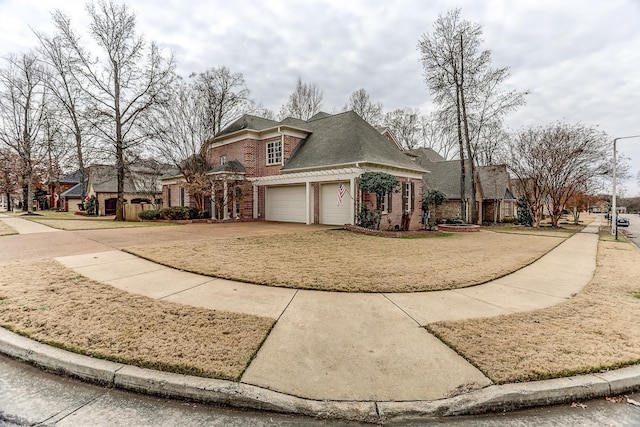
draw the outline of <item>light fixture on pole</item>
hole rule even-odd
[[[619,137],[613,140],[613,182],[612,205],[611,217],[612,223],[612,233],[615,237],[616,241],[618,238],[617,217],[618,219],[617,209],[617,205],[616,201],[617,197],[616,181],[617,155],[617,150],[616,145],[617,141],[623,139],[640,138],[640,135],[635,135],[631,136]]]

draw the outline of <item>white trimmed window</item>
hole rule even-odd
[[[226,164],[227,161],[226,156],[225,157],[224,155],[220,157],[220,165],[222,165]]]
[[[266,164],[271,165],[280,164],[282,161],[282,149],[281,140],[276,141],[268,142],[266,146]]]

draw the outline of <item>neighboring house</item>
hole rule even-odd
[[[506,165],[498,165],[482,166],[478,167],[478,178],[481,189],[482,197],[482,221],[495,223],[504,221],[506,219],[514,218],[517,214],[517,201],[514,195],[509,174]]]
[[[130,204],[151,203],[162,204],[162,188],[160,183],[161,167],[154,164],[135,163],[128,165],[125,175],[124,188],[124,196],[125,202]],[[115,215],[117,198],[117,171],[115,166],[109,165],[91,165],[87,170],[86,197],[96,196],[98,208],[98,216]],[[81,195],[81,185],[79,183],[61,194],[64,200],[66,210],[77,210],[82,202]]]
[[[460,185],[461,177],[461,169],[460,160],[446,160],[431,148],[420,148],[404,152],[415,162],[430,172],[423,176],[423,193],[433,189],[441,190],[449,199],[432,213],[432,220],[458,219],[462,218],[462,209]],[[478,209],[478,223],[487,222],[500,222],[508,218],[514,217],[516,212],[516,199],[513,194],[510,178],[505,165],[476,167],[476,201]],[[471,196],[472,192],[471,177],[471,169],[467,160],[465,183],[465,197],[464,204],[466,211],[466,219],[471,217]]]
[[[410,228],[419,228],[421,217],[422,176],[426,171],[406,157],[398,147],[355,113],[350,111],[334,115],[320,112],[307,121],[289,118],[279,122],[249,115],[241,117],[204,144],[203,149],[212,168],[208,173],[213,177],[214,184],[210,204],[215,219],[245,219],[338,225],[355,224],[358,211],[363,204],[374,208],[375,195],[363,194],[358,190],[358,178],[366,171],[381,171],[397,176],[401,183],[397,195],[388,195],[380,208],[383,212],[382,227],[400,225],[403,211],[410,215]],[[188,205],[189,197],[181,183],[181,176],[163,178],[163,197],[166,205]],[[228,188],[237,189],[228,196]],[[339,191],[342,196],[339,203]]]
[[[48,191],[47,199],[48,201],[48,205],[53,209],[61,208],[68,211],[64,197],[61,195],[80,183],[80,178],[79,173],[76,173],[64,175],[55,181],[50,181],[47,183]]]

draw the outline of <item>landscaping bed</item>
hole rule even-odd
[[[143,246],[126,248],[128,252],[167,266],[206,275],[251,283],[294,288],[352,292],[408,292],[450,289],[480,284],[515,271],[533,262],[562,242],[564,238],[524,234],[512,234],[485,232],[461,233],[440,238],[390,239],[337,230],[283,234],[255,237],[174,242],[170,244]]]

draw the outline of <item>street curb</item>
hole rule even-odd
[[[627,393],[640,390],[640,364],[608,372],[533,382],[489,386],[483,389],[454,397],[431,401],[395,401],[373,402],[347,401],[321,401],[297,397],[247,384],[157,371],[89,357],[62,350],[24,337],[0,327],[0,353],[56,373],[74,377],[86,381],[147,394],[255,410],[262,410],[321,418],[379,423],[425,418],[461,415],[472,415],[492,412],[516,410],[535,406],[552,405]]]

